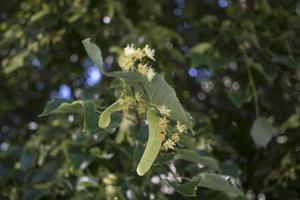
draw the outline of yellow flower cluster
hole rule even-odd
[[[144,113],[146,110],[146,106],[142,99],[142,95],[140,93],[136,92],[131,96],[129,95],[124,95],[121,97],[120,97],[119,101],[120,105],[121,103],[122,109],[125,113],[129,112],[130,109],[136,106],[137,108],[138,113]]]
[[[180,138],[179,134],[181,133],[185,133],[187,132],[187,128],[185,124],[183,124],[178,121],[176,123],[176,130],[175,132],[171,134],[170,138],[166,139],[166,137],[168,134],[168,126],[169,120],[166,118],[170,116],[170,114],[171,110],[165,105],[161,105],[163,106],[158,106],[157,109],[162,116],[159,121],[159,126],[161,130],[160,137],[161,140],[165,142],[163,144],[162,146],[164,150],[173,150],[176,145],[177,142],[179,142]]]
[[[118,62],[121,68],[125,71],[136,71],[143,75],[145,77],[150,81],[152,80],[155,75],[153,68],[144,62],[146,57],[152,60],[154,60],[155,51],[152,49],[147,45],[142,49],[138,48],[136,49],[132,44],[126,46],[123,51],[119,58]]]

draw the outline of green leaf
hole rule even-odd
[[[83,132],[89,133],[90,132],[94,132],[98,130],[97,123],[98,114],[96,112],[96,107],[95,103],[91,100],[85,100],[87,101],[82,101],[81,103],[83,110],[84,121],[84,125]]]
[[[177,148],[176,151],[181,159],[192,162],[197,164],[198,163],[202,164],[210,168],[215,170],[219,170],[219,166],[217,161],[214,159],[210,157],[206,156],[201,156],[194,151],[192,150],[181,149]]]
[[[35,154],[34,154],[27,152],[23,152],[20,159],[21,169],[24,173],[26,171],[33,165],[35,157]]]
[[[108,75],[108,73],[104,71],[102,55],[100,48],[95,44],[90,41],[92,39],[88,38],[87,38],[82,41],[82,42],[88,55],[94,63],[94,64],[98,66],[100,70],[103,74]]]
[[[42,116],[48,116],[54,114],[59,114],[78,113],[82,113],[84,118],[84,125],[83,132],[87,132],[88,133],[97,131],[99,129],[97,125],[98,114],[96,112],[96,105],[94,101],[90,100],[78,100],[74,101],[63,99],[53,99],[47,103],[42,114],[38,115],[41,117]]]
[[[56,175],[57,165],[57,164],[52,162],[46,165],[42,166],[42,168],[38,169],[37,172],[32,175],[31,180],[32,183],[37,183],[49,181],[54,180]]]
[[[185,196],[191,197],[195,197],[196,195],[197,188],[201,177],[197,176],[190,181],[188,181],[182,184],[177,184],[173,182],[169,182],[170,185],[178,192]]]
[[[210,65],[211,63],[212,57],[211,53],[213,49],[213,47],[210,43],[206,42],[202,42],[204,43],[200,43],[194,46],[191,51],[191,65],[193,66],[197,66],[205,64],[206,65]]]
[[[104,128],[108,127],[108,126],[110,123],[111,119],[111,115],[112,113],[117,111],[121,111],[122,107],[120,103],[118,102],[120,101],[117,101],[114,103],[101,113],[101,114],[99,118],[98,124],[100,128]]]
[[[179,143],[183,145],[184,145],[185,148],[190,149],[194,149],[195,147],[195,143],[192,139],[190,135],[185,134],[181,134],[179,135],[180,139]]]
[[[39,116],[42,117],[44,116],[48,116],[52,114],[57,114],[76,113],[80,113],[80,105],[79,101],[75,101],[64,99],[53,99],[49,101],[48,101],[43,111]]]
[[[23,200],[37,200],[48,195],[50,195],[50,191],[49,190],[39,189],[30,189],[32,190],[27,190],[25,191],[23,196],[22,199]]]
[[[192,180],[184,183],[182,184],[177,184],[173,182],[169,182],[170,185],[178,192],[186,196],[194,196],[196,195],[197,187],[204,187],[210,189],[226,192],[242,196],[244,196],[243,192],[238,189],[225,180],[222,176],[214,173],[201,173],[200,175],[196,176],[194,176]]]
[[[275,133],[275,129],[266,119],[262,117],[258,117],[254,122],[251,129],[251,136],[255,143],[259,146],[266,147],[274,135]]]
[[[160,75],[156,74],[152,81],[144,83],[144,87],[149,99],[151,104],[153,104],[157,106],[165,105],[171,110],[170,114],[170,118],[177,120],[183,123],[192,130],[194,124],[193,121],[192,117],[184,110],[177,97],[175,91],[172,87],[168,85],[164,78]]]
[[[80,177],[78,180],[77,185],[77,190],[82,190],[88,188],[94,187],[98,187],[98,182],[96,178],[86,176],[82,176],[84,177]]]
[[[220,191],[225,192],[231,193],[243,196],[244,195],[242,191],[232,185],[228,182],[220,175],[212,173],[201,173],[200,176],[200,181],[198,186]]]
[[[159,118],[157,114],[152,110],[148,109],[147,115],[147,119],[149,126],[149,134],[147,144],[145,150],[139,163],[136,170],[138,175],[143,176],[151,167],[157,156],[159,152],[161,147],[162,141],[160,138],[160,133],[161,131],[159,125]]]

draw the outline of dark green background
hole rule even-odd
[[[136,161],[134,153],[137,145],[136,138],[144,143],[145,138],[141,138],[147,127],[137,125],[131,129],[128,138],[121,144],[115,143],[116,128],[91,134],[82,134],[82,115],[65,114],[42,118],[38,117],[48,100],[55,95],[62,85],[70,86],[72,99],[99,99],[101,110],[115,101],[114,91],[108,88],[112,80],[105,77],[93,87],[88,87],[86,83],[86,69],[82,66],[87,57],[81,42],[84,38],[89,37],[101,47],[107,69],[117,70],[116,53],[129,42],[141,46],[148,44],[156,50],[157,71],[164,75],[169,84],[174,87],[183,106],[194,116],[196,124],[193,147],[203,154],[211,155],[220,161],[221,174],[229,175],[237,180],[239,187],[252,199],[299,199],[300,183],[300,138],[299,134],[300,122],[300,2],[291,0],[279,1],[215,1],[211,0],[201,1],[194,0],[160,1],[147,0],[139,1],[126,0],[122,1],[62,0],[47,1],[43,0],[10,0],[1,2],[0,11],[0,81],[0,199],[108,199],[102,180],[108,173],[113,173],[118,178],[115,183],[118,199],[127,199],[126,191],[131,191],[133,199],[150,199],[150,192],[157,199],[190,199],[177,193],[167,194],[160,190],[166,183],[152,184],[151,179],[154,175],[167,174],[170,170],[167,164],[159,164],[143,177],[138,177],[135,172]],[[266,147],[257,147],[250,135],[251,126],[258,115],[267,118],[276,129],[275,135]],[[196,199],[236,199],[240,198],[198,187]],[[178,173],[191,178],[195,172],[195,165],[173,158]],[[91,181],[83,185],[83,189],[78,188],[78,180],[86,175]],[[191,67],[197,70],[198,77],[190,77]],[[102,20],[106,17],[112,20],[107,24]],[[106,153],[113,153],[113,158],[107,157]],[[115,121],[121,121],[118,114]],[[113,63],[108,62],[113,58]]]

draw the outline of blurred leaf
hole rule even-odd
[[[219,170],[219,166],[217,161],[214,159],[210,157],[206,156],[201,156],[194,151],[193,150],[189,150],[176,148],[176,151],[181,159],[198,164],[201,164],[205,166],[215,170]]]
[[[99,186],[98,185],[98,183],[97,179],[91,177],[85,176],[81,177],[80,176],[77,182],[77,190],[82,190],[86,188],[95,187]]]
[[[222,176],[217,174],[211,173],[201,173],[200,175],[200,179],[199,186],[207,188],[224,192],[228,192],[230,193],[239,195],[244,196],[243,192],[242,192],[238,189],[225,180]]]
[[[23,196],[22,199],[23,200],[37,200],[42,198],[43,197],[50,195],[50,191],[49,190],[37,189],[30,189],[32,190],[27,190],[25,191]]]
[[[106,153],[100,150],[100,148],[96,147],[94,147],[90,149],[89,152],[94,156],[101,159],[110,159],[115,155],[112,153]]]
[[[20,157],[21,170],[24,172],[28,170],[33,164],[33,162],[35,158],[36,157],[32,154],[27,152],[23,152],[21,158]]]
[[[37,170],[37,172],[33,174],[31,178],[31,182],[36,183],[48,181],[55,179],[55,175],[57,168],[57,167],[56,163],[52,162],[53,163],[50,163]]]
[[[186,196],[194,196],[196,195],[197,187],[203,187],[211,189],[234,194],[242,196],[244,196],[244,194],[238,189],[230,184],[220,175],[212,173],[201,173],[200,175],[196,176],[194,176],[192,180],[187,182],[183,184],[178,184],[170,182],[169,182],[171,186],[173,186],[176,191]]]
[[[298,128],[300,125],[300,105],[296,107],[296,109],[295,113],[290,116],[281,126],[280,129],[285,130],[290,128],[293,129]]]
[[[259,146],[266,147],[275,134],[275,129],[266,119],[262,117],[258,117],[254,122],[251,129],[251,136],[255,143]]]
[[[180,139],[179,143],[185,146],[185,148],[192,149],[195,147],[195,143],[189,135],[185,134],[180,134]]]
[[[188,181],[182,184],[177,184],[173,182],[169,182],[170,185],[178,192],[184,195],[184,196],[191,197],[195,197],[196,195],[197,188],[199,184],[199,182],[201,178],[199,176],[195,176],[191,181]]]
[[[97,123],[98,114],[96,112],[96,106],[93,100],[78,100],[74,101],[63,99],[53,99],[47,103],[42,114],[39,115],[40,117],[55,114],[59,114],[78,113],[82,113],[84,118],[84,125],[83,132],[91,133],[99,130]]]
[[[195,45],[191,50],[191,65],[194,66],[198,66],[205,65],[210,66],[212,57],[211,53],[213,49],[211,48],[213,47],[210,43],[206,42],[205,42]]]
[[[82,41],[82,42],[88,55],[92,60],[96,66],[98,66],[100,70],[103,74],[108,75],[105,71],[103,67],[103,63],[102,54],[100,48],[95,44],[90,41],[92,39],[88,38],[87,38]]]

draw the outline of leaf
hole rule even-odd
[[[201,42],[203,43],[200,43],[196,45],[192,48],[192,51],[195,53],[202,54],[206,52],[207,51],[212,48],[212,45],[210,43],[206,42]]]
[[[255,143],[259,146],[266,147],[274,135],[275,128],[264,118],[262,117],[258,117],[254,122],[251,129],[251,136]]]
[[[158,74],[157,73],[151,82],[146,82],[144,85],[145,90],[147,95],[148,95],[150,102],[151,103],[157,106],[165,105],[171,110],[170,114],[170,118],[181,122],[191,129],[192,129],[194,124],[193,121],[192,117],[184,110],[177,97],[175,91],[172,87],[168,85],[164,78],[160,75]]]
[[[200,175],[194,176],[192,180],[184,183],[182,184],[177,184],[173,182],[169,182],[170,185],[178,192],[186,196],[194,196],[196,195],[197,187],[204,187],[210,189],[226,192],[242,196],[244,196],[243,192],[238,189],[225,180],[222,176],[214,173],[201,173]]]
[[[210,168],[215,170],[219,170],[219,166],[217,161],[214,159],[210,157],[206,156],[201,156],[194,151],[192,150],[181,149],[177,148],[176,151],[181,159],[195,163],[200,163]]]
[[[55,178],[57,168],[57,164],[52,162],[53,163],[50,163],[37,170],[37,172],[33,174],[31,178],[31,182],[34,183],[46,182],[47,181],[54,180]]]
[[[213,47],[210,43],[206,42],[205,42],[195,45],[191,50],[191,65],[193,66],[208,65],[208,67],[211,63],[213,56],[211,55],[213,48]]]
[[[179,138],[180,137],[179,143],[183,145],[185,146],[183,147],[190,149],[194,149],[195,147],[195,143],[190,136],[191,135],[184,134],[180,134]]]
[[[41,117],[46,116],[48,116],[52,114],[63,113],[80,113],[80,104],[78,104],[78,101],[74,101],[65,99],[53,99],[49,101],[48,101],[43,111],[39,116]]]
[[[118,102],[120,101],[117,101],[114,103],[101,113],[101,114],[99,118],[98,124],[100,128],[104,128],[108,127],[108,126],[110,123],[111,119],[111,115],[112,113],[117,111],[121,111],[122,107],[120,103]]]
[[[21,158],[20,157],[21,170],[24,172],[28,170],[33,164],[35,157],[35,155],[27,152],[23,152]]]
[[[200,176],[201,178],[198,186],[204,187],[207,188],[224,192],[227,192],[239,195],[244,196],[243,192],[242,192],[238,189],[225,180],[222,176],[217,174],[211,173],[201,173]]]
[[[98,182],[96,178],[85,176],[83,176],[79,178],[77,182],[77,190],[82,190],[88,188],[94,187],[98,187]]]
[[[82,113],[84,118],[84,125],[83,132],[85,132],[89,133],[97,131],[99,129],[97,125],[98,114],[96,112],[96,105],[94,101],[90,100],[77,100],[75,101],[63,99],[53,99],[47,103],[42,114],[39,115],[40,117],[44,116],[48,116],[54,114],[59,114],[78,113]]]
[[[100,70],[103,74],[108,75],[105,71],[103,67],[103,61],[101,51],[99,47],[95,44],[90,41],[92,39],[88,38],[87,38],[82,41],[82,42],[88,55],[94,63],[94,64],[98,66]]]
[[[32,190],[27,190],[25,191],[23,196],[22,199],[23,200],[37,200],[48,195],[50,195],[50,194],[49,190],[39,189],[30,189]]]
[[[201,177],[197,176],[190,181],[186,182],[182,184],[177,184],[173,182],[169,182],[170,185],[178,192],[185,196],[191,197],[195,197],[196,195],[197,188]]]
[[[139,163],[136,170],[139,176],[143,176],[151,167],[157,156],[159,152],[161,147],[162,141],[160,138],[160,133],[161,131],[159,125],[159,118],[157,114],[152,110],[148,109],[147,115],[147,119],[149,126],[149,134],[147,144],[145,150]]]

